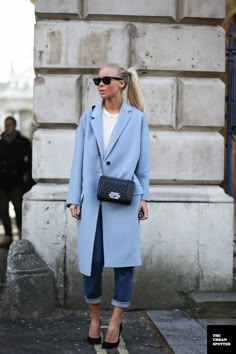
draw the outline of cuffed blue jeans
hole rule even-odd
[[[95,238],[94,245],[91,276],[83,275],[84,279],[85,299],[88,304],[98,304],[101,302],[102,292],[102,275],[104,264],[103,238],[102,223],[102,213],[100,207],[98,218]],[[117,307],[126,308],[130,305],[130,301],[133,283],[134,267],[122,267],[120,268],[114,268],[115,283],[114,290],[114,295],[112,301],[112,305]]]

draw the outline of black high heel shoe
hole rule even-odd
[[[123,327],[121,322],[119,330],[119,334],[117,342],[114,343],[108,342],[104,340],[102,344],[102,348],[105,349],[110,349],[115,348],[119,345],[120,337],[122,329]]]
[[[87,341],[88,343],[92,345],[97,345],[101,344],[101,336],[97,338],[90,337],[88,334]],[[90,322],[89,326],[90,328],[91,320]],[[100,323],[100,328],[101,326],[101,321]]]

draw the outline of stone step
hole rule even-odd
[[[190,317],[188,313],[180,310],[170,310],[166,311],[162,310],[156,311],[147,311],[148,316],[153,322],[157,329],[163,337],[171,349],[172,353],[179,354],[206,354],[207,342],[207,335],[206,331],[200,323]],[[160,353],[160,352],[164,353],[164,351],[158,351],[156,352]]]
[[[208,292],[203,293],[197,292],[192,293],[189,297],[189,308],[192,316],[196,318],[228,318],[226,319],[236,318],[236,291],[227,292],[217,293]]]

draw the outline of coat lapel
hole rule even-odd
[[[132,107],[125,102],[123,101],[120,112],[119,117],[112,134],[111,139],[109,143],[108,149],[105,158],[109,155],[124,129],[131,117],[132,111]],[[97,141],[101,154],[102,158],[104,158],[104,153],[103,132],[103,117],[102,119],[103,111],[102,113],[103,107],[103,101],[101,101],[93,110],[91,116],[91,125]]]
[[[124,129],[131,117],[132,109],[132,107],[127,104],[127,103],[123,101],[120,112],[119,117],[112,134],[109,144],[107,152],[105,157],[107,157],[109,155],[117,141],[122,133]]]
[[[91,125],[101,154],[102,158],[104,158],[104,153],[103,134],[103,123],[102,114],[103,102],[102,102],[96,106],[95,107],[92,112],[91,117]]]

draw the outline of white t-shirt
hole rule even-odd
[[[113,130],[118,119],[119,113],[117,113],[113,114],[109,112],[103,107],[103,132],[104,150],[104,154],[106,154],[109,144]]]

